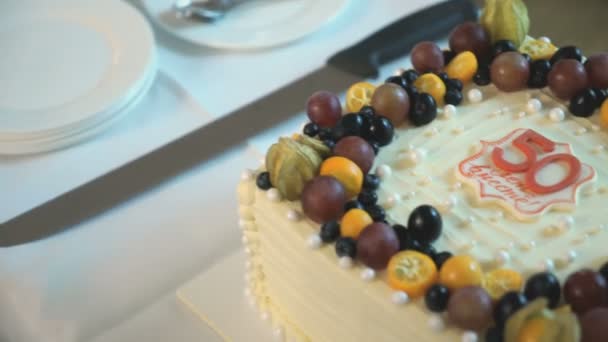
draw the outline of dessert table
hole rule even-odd
[[[233,149],[142,195],[72,229],[44,240],[0,250],[0,341],[167,341],[215,341],[217,337],[175,300],[175,289],[239,247],[239,231],[237,225],[235,186],[243,169],[257,167],[264,147],[277,133],[273,130],[249,141],[244,141]],[[406,14],[438,1],[409,1],[387,0],[377,1],[351,0],[348,6],[333,22],[314,34],[292,44],[272,49],[252,51],[225,51],[191,45],[155,27],[159,59],[159,72],[152,90],[130,116],[111,130],[86,143],[65,150],[34,156],[0,158],[0,190],[3,194],[0,209],[0,220],[4,221],[190,131],[281,87],[322,65],[328,56]],[[277,130],[296,128],[304,120],[302,115]],[[405,61],[399,61],[384,68],[383,77]]]

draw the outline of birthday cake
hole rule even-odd
[[[301,132],[282,138],[268,150],[263,169],[245,172],[238,187],[240,223],[248,257],[248,291],[265,319],[271,320],[278,338],[300,341],[608,341],[608,221],[603,209],[608,200],[608,101],[604,101],[608,84],[608,53],[585,57],[576,46],[555,47],[547,37],[535,39],[527,36],[529,23],[523,1],[487,1],[479,22],[458,25],[449,36],[450,50],[442,50],[432,42],[421,42],[411,50],[412,69],[402,70],[379,85],[361,81],[350,87],[342,103],[336,95],[321,90],[310,97],[305,105],[310,121]]]

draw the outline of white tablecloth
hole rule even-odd
[[[239,233],[236,227],[236,202],[234,187],[244,167],[257,167],[259,156],[251,150],[261,149],[275,133],[266,134],[252,140],[251,146],[241,146],[220,156],[149,192],[71,230],[48,239],[17,247],[0,250],[0,341],[61,341],[86,340],[101,334],[99,341],[194,341],[200,335],[203,342],[211,339],[210,331],[188,320],[174,305],[171,293],[182,283],[191,278],[222,255],[238,247]],[[159,145],[248,103],[319,67],[329,55],[353,43],[386,24],[435,1],[353,0],[347,10],[331,25],[302,41],[276,49],[252,52],[228,52],[193,46],[157,30],[161,72],[152,92],[130,117],[114,129],[86,144],[62,151],[33,157],[0,159],[1,221],[30,208]],[[404,61],[385,67],[384,76]],[[183,327],[191,323],[189,330]]]

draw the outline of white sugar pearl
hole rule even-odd
[[[273,330],[273,337],[274,337],[276,341],[284,341],[285,336],[284,335],[284,331],[282,327],[278,327]]]
[[[266,195],[269,200],[273,202],[278,202],[282,200],[281,195],[277,188],[271,188],[270,189],[266,191]]]
[[[504,217],[504,213],[501,211],[496,211],[493,215],[489,217],[489,220],[493,222],[496,222],[500,220]]]
[[[539,37],[538,40],[542,41],[549,44],[551,43],[551,39],[545,36],[541,36],[543,37]]]
[[[376,276],[376,271],[370,268],[366,268],[362,270],[360,275],[362,280],[366,281],[370,281],[373,280]]]
[[[412,191],[406,193],[402,196],[406,199],[412,199],[416,196],[416,192]]]
[[[601,127],[600,126],[596,124],[592,124],[590,127],[593,132],[597,132],[601,130]]]
[[[604,151],[605,149],[604,145],[600,145],[602,144],[594,146],[592,151],[594,154],[598,154]]]
[[[469,216],[465,218],[461,221],[461,226],[467,228],[472,226],[475,221],[475,218],[471,216]]]
[[[560,122],[564,120],[565,118],[565,113],[563,109],[559,107],[555,107],[549,111],[549,119],[554,122]]]
[[[450,104],[448,104],[444,106],[443,111],[443,117],[447,119],[452,117],[457,113],[457,109],[454,105]]]
[[[460,182],[456,182],[450,186],[450,191],[456,191],[461,189],[462,187],[462,183]]]
[[[406,292],[400,291],[396,291],[392,293],[391,300],[394,304],[398,305],[402,305],[405,304],[409,302],[409,297]]]
[[[292,209],[288,210],[286,215],[288,220],[294,222],[296,222],[300,220],[301,219],[301,215],[295,210]]]
[[[352,268],[354,263],[352,258],[348,256],[343,256],[339,258],[338,263],[341,268],[346,269]]]
[[[573,250],[569,250],[566,254],[566,260],[571,263],[572,262],[576,259],[578,255],[576,251]]]
[[[382,179],[385,179],[391,176],[392,172],[392,171],[391,167],[385,164],[380,164],[376,169],[376,175]]]
[[[260,317],[262,321],[269,321],[270,319],[270,315],[269,313],[265,311],[260,313]]]
[[[398,70],[397,68],[393,74],[393,76],[401,76],[406,70],[403,68],[398,68]]]
[[[503,250],[499,250],[501,251],[498,251],[495,257],[495,260],[498,265],[503,265],[509,261],[510,259],[510,255],[507,251]]]
[[[465,129],[464,126],[457,126],[453,128],[452,127],[452,132],[455,134],[459,134],[463,133]]]
[[[322,241],[319,235],[318,234],[314,234],[309,237],[307,242],[310,249],[317,249],[321,247]]]
[[[529,99],[526,105],[526,110],[529,114],[533,114],[539,112],[542,108],[542,104],[540,100],[535,98]]]
[[[413,164],[418,164],[420,161],[420,157],[421,157],[419,152],[415,150],[414,150],[407,152],[407,153],[405,157],[407,160],[408,161]]]
[[[457,203],[457,199],[454,195],[450,195],[447,200],[444,201],[439,204],[439,210],[445,213],[449,212],[455,207]]]
[[[246,181],[252,180],[254,176],[254,172],[253,171],[249,169],[246,169],[242,171],[241,176],[241,180]]]
[[[551,272],[555,270],[555,264],[553,260],[549,258],[543,260],[539,266],[539,271],[546,272]]]
[[[386,201],[384,203],[384,208],[388,209],[392,208],[396,205],[401,201],[401,197],[400,195],[395,193],[387,197]]]
[[[575,132],[576,135],[582,135],[586,133],[587,133],[587,129],[584,127],[578,127]]]
[[[446,326],[445,320],[443,319],[441,315],[436,314],[432,314],[429,318],[428,323],[429,326],[433,331],[438,332],[445,330]]]
[[[424,186],[431,184],[433,182],[433,178],[430,176],[423,176],[418,182],[419,185]]]
[[[560,229],[567,230],[573,227],[574,223],[574,219],[572,216],[568,215],[561,218],[559,220],[557,224],[557,225]]]
[[[478,336],[476,332],[472,331],[465,331],[462,335],[462,342],[477,342],[478,340]]]
[[[526,116],[526,112],[522,111],[518,112],[516,115],[515,113],[515,118],[520,119],[524,118]]]
[[[439,132],[436,126],[425,131],[425,136],[430,137],[436,136]]]
[[[482,101],[483,99],[483,94],[479,89],[473,88],[468,91],[467,96],[470,102],[474,103],[478,103]]]

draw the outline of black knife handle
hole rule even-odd
[[[457,25],[466,21],[473,21],[477,19],[478,8],[469,0],[450,0],[432,6],[400,19],[352,46],[337,53],[329,59],[328,64],[348,72],[359,75],[363,78],[376,78],[378,74],[378,68],[383,64],[409,53],[415,44],[422,41],[439,39],[445,36]]]

